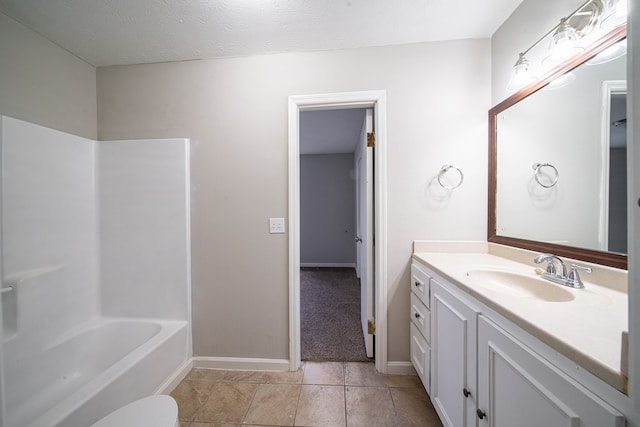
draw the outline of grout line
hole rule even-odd
[[[343,385],[344,397],[344,403],[345,427],[349,426],[348,425],[348,417],[347,398],[347,386],[345,385]]]
[[[271,378],[261,377],[259,383],[248,383],[238,380],[225,380],[224,376],[220,379],[214,381],[211,388],[203,402],[194,413],[190,420],[182,420],[186,425],[191,426],[198,421],[194,420],[211,399],[215,389],[216,384],[227,382],[231,382],[237,384],[255,384],[256,388],[244,412],[242,419],[242,423],[246,422],[246,418],[254,402],[259,386],[264,385],[282,384],[294,386],[299,386],[299,391],[296,402],[293,418],[293,426],[295,424],[300,405],[302,389],[304,385],[323,387],[335,386],[337,387],[342,386],[343,390],[344,416],[345,427],[348,427],[348,417],[349,409],[347,401],[347,388],[354,390],[357,388],[381,389],[380,388],[386,389],[391,399],[395,416],[400,420],[400,415],[397,400],[391,392],[393,388],[397,388],[401,389],[414,387],[392,387],[387,381],[385,385],[348,385],[346,377],[347,362],[341,362],[342,368],[342,384],[333,385],[325,384],[304,384],[304,365],[301,367],[302,371],[302,383],[278,383],[264,382],[272,380]],[[179,385],[183,383],[188,383],[195,385],[199,383],[198,381],[189,380],[185,377]],[[431,399],[427,396],[427,402]],[[251,372],[259,372],[257,371],[248,371]]]
[[[294,426],[296,425],[296,421],[298,409],[299,408],[300,398],[302,391],[302,384],[299,384],[299,390],[298,397],[296,403],[293,420],[292,426]]]
[[[243,414],[241,424],[244,424],[245,421],[249,411],[252,405],[258,390],[260,383],[258,383],[256,388],[246,409]],[[234,383],[238,383],[238,381],[233,381]]]
[[[199,405],[198,409],[195,411],[189,422],[189,426],[195,422],[195,419],[198,414],[204,407],[211,397],[213,393],[213,386],[210,391],[208,393],[206,399],[204,399],[203,403]],[[189,382],[195,387],[197,384],[197,382],[189,380],[188,382]]]
[[[349,426],[348,425],[348,417],[347,396],[347,389],[346,370],[347,372],[346,362],[343,362],[342,365],[343,371],[342,375],[344,394],[344,401],[345,423],[345,427]]]
[[[347,383],[346,379],[346,375],[347,369],[346,362],[342,362],[342,382],[345,387],[346,387]]]

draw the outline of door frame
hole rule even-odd
[[[288,204],[289,258],[288,262],[289,272],[289,364],[291,372],[297,370],[301,364],[300,297],[300,140],[299,118],[301,111],[322,110],[346,108],[373,108],[376,139],[375,145],[374,186],[374,207],[375,213],[374,228],[375,244],[374,248],[375,270],[375,321],[376,325],[375,344],[375,365],[377,372],[387,373],[387,217],[387,169],[386,90],[366,91],[289,96],[288,102]]]
[[[600,250],[608,251],[609,204],[609,193],[610,153],[610,137],[611,119],[610,115],[611,109],[611,96],[615,94],[627,93],[627,80],[607,80],[602,83],[601,96],[601,148],[602,154],[601,177],[600,181],[602,186],[600,190],[601,206],[599,230],[599,236]]]

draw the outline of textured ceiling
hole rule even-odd
[[[0,11],[95,66],[101,66],[215,58],[281,52],[337,49],[398,44],[428,41],[489,37],[523,0],[235,0],[0,0]]]

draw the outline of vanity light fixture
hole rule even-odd
[[[526,86],[537,81],[536,77],[531,75],[529,68],[529,62],[526,58],[524,53],[520,53],[518,59],[513,68],[509,82],[507,86],[507,90],[516,90]]]
[[[627,0],[588,0],[572,13],[560,19],[559,23],[541,37],[527,49],[521,52],[513,68],[507,90],[512,91],[522,88],[539,80],[530,73],[530,64],[525,56],[550,36],[549,54],[542,61],[542,65],[545,70],[549,70],[568,60],[583,51],[584,47],[579,45],[580,41],[597,27],[603,25],[603,17],[616,17],[626,23],[626,6]]]
[[[549,69],[563,62],[573,56],[584,51],[584,48],[576,45],[576,44],[580,37],[576,29],[571,25],[569,23],[567,18],[562,18],[551,38],[551,43],[549,49],[549,53],[542,61],[543,67]]]
[[[603,28],[612,28],[616,27],[625,23],[628,13],[628,0],[606,0],[606,10],[605,15],[600,25]]]

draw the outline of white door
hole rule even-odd
[[[357,254],[357,270],[361,283],[361,320],[367,357],[374,357],[373,344],[373,335],[369,333],[369,321],[374,322],[374,275],[373,200],[373,147],[367,147],[367,134],[373,131],[373,109],[367,109],[361,133],[361,140],[356,155],[356,171],[357,177],[356,198],[357,232],[356,236]]]

